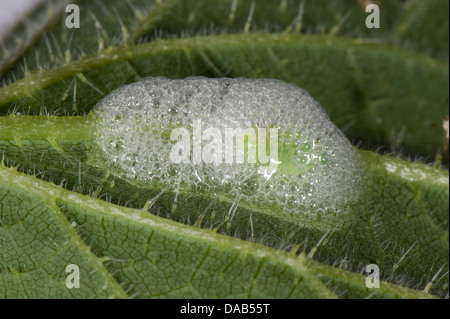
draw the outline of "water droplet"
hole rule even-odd
[[[169,109],[168,112],[170,115],[176,115],[178,113],[178,109],[174,107],[173,107]]]
[[[152,99],[151,103],[151,107],[155,109],[158,109],[160,105],[160,103],[159,99]]]
[[[311,144],[310,144],[306,142],[307,143],[303,143],[301,147],[301,151],[305,153],[309,153],[311,150],[312,149]]]
[[[249,178],[243,182],[240,188],[243,194],[250,196],[255,194],[258,190],[259,188],[258,177],[256,176],[251,176],[253,177]]]
[[[297,161],[300,165],[304,165],[308,164],[309,160],[307,156],[301,155],[297,157]]]

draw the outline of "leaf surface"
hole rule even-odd
[[[360,148],[379,149],[431,160],[443,150],[445,140],[441,122],[448,113],[448,1],[436,0],[380,1],[382,29],[366,29],[363,1],[218,1],[214,0],[120,1],[79,0],[82,28],[69,30],[65,27],[64,2],[45,1],[1,41],[0,73],[2,82],[0,89],[0,294],[2,298],[327,298],[427,298],[448,296],[449,170],[360,150],[364,177],[363,196],[359,204],[348,208],[346,214],[288,214],[279,207],[267,207],[241,202],[237,205],[227,193],[216,195],[187,187],[173,192],[158,184],[148,184],[114,176],[93,143],[94,118],[90,112],[99,100],[119,86],[153,75],[180,79],[188,76],[278,78],[305,88],[324,107],[334,123]],[[367,289],[365,267],[369,264],[377,264],[381,270],[381,289]],[[81,276],[81,289],[66,288],[67,265],[78,264]]]

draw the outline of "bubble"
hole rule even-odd
[[[214,194],[224,194],[244,201],[277,206],[288,212],[317,214],[330,211],[330,206],[335,211],[344,211],[346,206],[359,200],[361,173],[359,156],[352,145],[330,120],[320,105],[304,90],[294,85],[273,79],[215,78],[194,77],[173,80],[162,77],[148,78],[119,88],[100,101],[94,108],[96,118],[95,141],[101,155],[117,176],[146,183],[157,182],[174,189],[185,186]],[[266,129],[266,142],[259,144],[248,135],[245,144],[246,155],[243,164],[237,161],[237,141],[230,150],[225,148],[227,129],[251,129],[260,141],[259,129]],[[189,147],[187,156],[177,163],[170,157],[171,151],[182,139],[184,133]],[[270,141],[270,129],[277,129],[277,151],[273,152]],[[219,149],[223,152],[206,162],[205,156]],[[195,136],[196,121],[200,121],[202,137]],[[259,155],[259,148],[266,146],[266,162]],[[174,129],[184,129],[176,139],[170,139]],[[255,147],[256,161],[249,162],[251,147]],[[194,145],[200,145],[201,150],[208,150],[196,157]],[[173,153],[180,157],[185,149],[180,149]],[[225,161],[230,154],[231,162]]]
[[[241,190],[242,194],[249,196],[253,196],[259,189],[259,180],[257,176],[253,176],[242,182],[241,186]]]
[[[312,148],[310,144],[308,143],[304,143],[301,147],[302,152],[306,153],[310,152]]]
[[[174,107],[172,109],[171,107],[168,111],[169,114],[172,115],[176,115],[178,113],[178,109]]]
[[[327,156],[323,154],[323,155],[320,156],[320,163],[325,165],[326,164],[328,163]]]
[[[159,100],[157,99],[153,99],[151,102],[151,107],[155,108],[153,109],[158,109],[160,104]]]

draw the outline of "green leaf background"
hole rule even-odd
[[[0,153],[0,297],[7,298],[421,298],[448,297],[448,231],[449,191],[448,164],[442,120],[448,115],[448,0],[380,1],[381,29],[366,29],[364,1],[205,1],[80,1],[81,29],[66,29],[64,10],[69,1],[43,1],[30,15],[3,38],[0,59]],[[331,212],[318,216],[285,214],[282,207],[261,207],[247,202],[235,206],[228,194],[214,195],[186,188],[173,192],[158,185],[126,180],[111,173],[92,141],[93,119],[89,112],[102,97],[121,85],[146,77],[163,75],[174,79],[195,75],[214,77],[278,78],[305,88],[325,109],[332,120],[359,149],[364,173],[364,195],[360,203],[341,216]],[[381,288],[367,289],[365,266],[374,263],[381,267]],[[65,284],[67,264],[80,266],[81,288],[69,290]],[[233,219],[228,213],[234,207]]]

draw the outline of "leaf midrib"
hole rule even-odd
[[[190,48],[205,49],[212,46],[244,44],[248,43],[248,38],[252,39],[252,44],[261,43],[292,43],[293,40],[297,40],[296,44],[300,43],[311,45],[332,45],[347,50],[346,46],[368,47],[372,50],[378,51],[388,49],[391,54],[403,54],[419,60],[424,64],[435,67],[448,68],[448,63],[430,58],[419,53],[398,48],[388,44],[376,46],[372,43],[353,39],[333,37],[325,35],[299,35],[284,33],[255,33],[249,34],[243,33],[239,34],[210,36],[200,36],[183,39],[156,40],[150,43],[126,46],[117,48],[107,48],[89,56],[83,57],[69,64],[61,66],[48,70],[35,71],[24,78],[16,81],[6,87],[0,87],[0,93],[3,97],[2,104],[9,103],[23,94],[30,95],[34,91],[39,90],[55,83],[71,77],[79,72],[95,69],[119,62],[127,62],[131,57],[138,58],[151,54],[189,49]],[[204,41],[207,37],[209,41]]]

